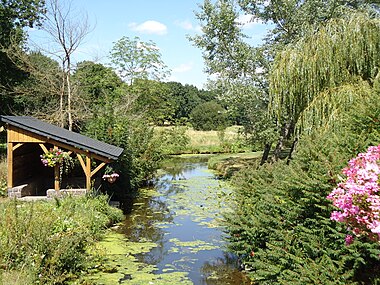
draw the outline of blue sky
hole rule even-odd
[[[112,0],[108,1],[100,0],[76,0],[72,2],[73,9],[82,14],[87,14],[89,23],[92,29],[74,56],[76,61],[91,60],[105,64],[109,62],[108,55],[114,43],[123,36],[132,37],[138,36],[143,41],[153,40],[160,50],[164,62],[171,70],[170,81],[177,81],[183,84],[193,84],[200,88],[207,82],[207,76],[204,72],[204,67],[201,50],[193,46],[187,38],[188,35],[193,35],[200,32],[199,23],[196,18],[194,12],[199,10],[198,3],[202,3],[202,0]],[[255,44],[259,43],[265,32],[266,26],[258,23],[249,23],[249,18],[242,18],[247,23],[243,29],[252,37],[250,41]],[[31,40],[40,44],[46,43],[46,38],[39,32],[33,29],[30,33]]]

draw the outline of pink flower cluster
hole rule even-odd
[[[109,178],[118,178],[119,176],[119,174],[115,173],[111,173],[113,174],[105,174],[101,177],[105,180]]]
[[[332,201],[334,206],[341,210],[331,212],[331,220],[345,223],[350,231],[356,236],[364,235],[375,241],[380,241],[380,206],[379,185],[378,181],[380,172],[380,145],[369,147],[367,153],[361,153],[355,158],[349,161],[348,167],[343,169],[343,173],[346,177],[326,198]],[[353,235],[347,235],[346,240],[347,246],[353,242]]]

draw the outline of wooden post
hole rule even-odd
[[[91,188],[91,159],[89,155],[91,154],[87,153],[86,158],[86,169],[85,173],[86,177],[86,189],[89,191]]]
[[[54,189],[57,191],[61,190],[60,189],[60,165],[58,164],[54,166]]]
[[[61,190],[60,189],[60,169],[61,165],[59,164],[58,164],[54,166],[54,189],[57,191]],[[58,149],[58,147],[56,146],[54,146],[54,149]]]
[[[13,143],[11,142],[9,142],[9,134],[8,134],[7,153],[7,185],[8,189],[12,188],[14,186],[13,183]]]

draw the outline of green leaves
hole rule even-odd
[[[110,54],[111,62],[124,81],[131,84],[137,79],[145,79],[162,80],[169,74],[169,70],[162,60],[160,52],[153,41],[145,42],[141,41],[139,37],[131,39],[125,36],[115,42]]]
[[[378,19],[374,19],[365,14],[355,13],[339,19],[333,19],[315,33],[286,48],[276,57],[270,75],[270,108],[280,122],[286,120],[293,120],[299,128],[308,130],[312,128],[330,124],[337,117],[337,113],[343,112],[350,108],[355,100],[364,100],[368,95],[372,82],[378,74],[378,63],[380,59],[380,23]]]

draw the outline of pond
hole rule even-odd
[[[121,227],[116,232],[112,232],[98,245],[105,253],[105,260],[107,264],[102,271],[93,275],[89,278],[97,284],[154,284],[237,285],[251,284],[242,272],[238,270],[238,262],[236,258],[226,251],[225,236],[221,222],[222,218],[222,211],[227,211],[232,190],[222,181],[217,179],[215,175],[207,169],[207,157],[194,159],[173,159],[167,162],[154,184],[154,188],[142,189],[139,197],[134,202],[132,210]]]

